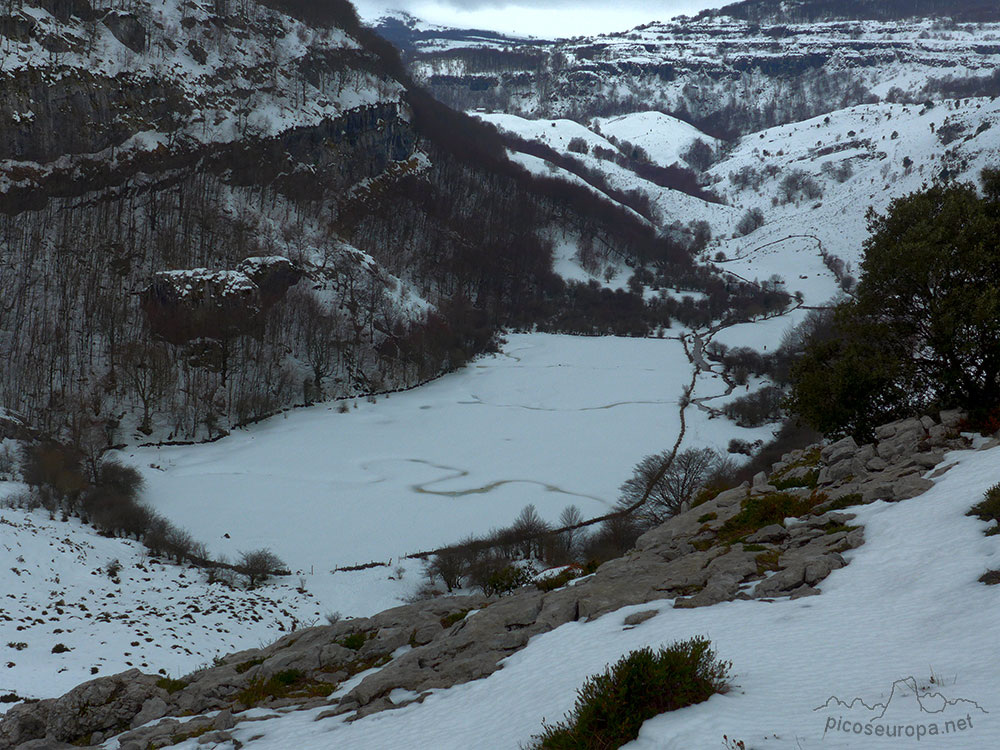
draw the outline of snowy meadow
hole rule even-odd
[[[535,334],[511,335],[502,352],[412,391],[377,398],[320,405],[288,413],[209,445],[145,448],[124,455],[141,470],[147,482],[146,499],[156,510],[206,543],[213,554],[232,557],[240,550],[268,546],[295,570],[312,573],[375,561],[384,562],[451,543],[511,522],[525,505],[534,504],[544,519],[554,522],[566,505],[575,504],[587,518],[606,513],[618,498],[618,488],[643,455],[672,447],[680,428],[679,399],[693,372],[679,340],[671,339],[592,338]],[[736,427],[689,410],[686,444],[724,447]],[[744,430],[751,439],[768,434],[766,430]],[[711,382],[705,382],[697,395],[713,394]]]

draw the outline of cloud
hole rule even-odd
[[[613,5],[603,0],[356,0],[359,12],[366,19],[376,18],[387,9],[401,9],[431,23],[467,28],[478,28],[545,37],[564,37],[625,30],[655,20],[666,20],[680,14],[692,14],[709,7],[721,7],[727,0],[620,0]]]

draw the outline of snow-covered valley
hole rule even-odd
[[[645,25],[628,33],[553,42],[475,35],[416,23],[402,59],[415,80],[471,117],[436,110],[339,0],[318,20],[295,3],[148,2],[93,18],[55,6],[0,10],[0,81],[19,81],[0,97],[0,199],[29,194],[48,204],[0,205],[0,280],[16,291],[0,307],[0,386],[0,687],[0,749],[65,750],[50,730],[22,717],[91,679],[111,698],[60,699],[63,717],[102,711],[121,697],[110,676],[132,669],[140,701],[61,739],[107,750],[216,747],[221,750],[518,749],[570,710],[582,682],[633,650],[702,635],[733,669],[729,692],[646,721],[630,749],[1000,748],[1000,645],[1000,539],[967,513],[1000,479],[1000,422],[976,435],[966,412],[919,414],[862,445],[831,444],[787,417],[794,327],[856,294],[872,209],[879,214],[930,183],[977,182],[984,169],[1000,168],[1000,97],[982,94],[998,81],[1000,22],[852,21],[771,26],[716,16]],[[654,453],[711,448],[721,481],[609,555],[591,555],[561,527],[621,509],[637,462]],[[103,91],[128,79],[170,82],[183,106],[150,95],[94,108],[94,118],[126,122],[127,139],[84,128],[57,130],[61,110],[36,91]],[[140,532],[95,521],[105,458],[136,470],[148,523]],[[499,531],[531,505],[561,561],[530,545],[500,552]],[[28,468],[53,436],[74,446],[75,478],[32,481]],[[776,496],[797,509],[726,539],[721,530],[755,498]],[[528,576],[504,590],[473,583],[474,553]],[[251,550],[271,550],[286,569],[257,587],[238,563]],[[157,527],[189,538],[177,557],[137,540]],[[435,565],[449,545],[469,559],[455,587]],[[751,429],[725,406],[771,394]],[[132,167],[104,185],[81,167],[106,163]],[[246,696],[283,676],[306,692]],[[162,720],[177,731],[117,739]],[[706,505],[731,492],[730,518]],[[765,446],[787,428],[799,443]],[[786,589],[774,584],[789,571],[801,575]],[[48,734],[40,746],[6,741]],[[266,260],[279,270],[249,281]],[[217,298],[211,284],[241,281]],[[191,307],[167,304],[171,288]],[[51,292],[50,277],[76,291]]]
[[[567,505],[576,505],[587,518],[605,514],[618,498],[618,488],[641,456],[671,447],[680,428],[679,398],[693,375],[681,342],[674,338],[648,339],[511,334],[502,352],[416,389],[370,400],[345,401],[294,410],[210,444],[143,448],[122,453],[146,478],[145,502],[208,547],[213,556],[235,561],[240,551],[269,547],[287,563],[294,574],[256,591],[233,591],[220,584],[207,584],[205,572],[151,561],[140,544],[102,537],[76,521],[49,520],[47,511],[0,510],[9,539],[0,550],[12,617],[0,625],[0,642],[30,642],[30,651],[12,652],[1,687],[24,696],[49,696],[90,677],[96,664],[101,674],[135,665],[179,675],[230,651],[259,645],[294,627],[323,622],[328,613],[365,617],[403,602],[422,582],[423,562],[405,556],[447,545],[510,523],[525,505],[534,504],[545,519],[554,522]],[[684,445],[722,448],[735,434],[749,441],[770,437],[769,428],[747,430],[688,406]],[[726,391],[722,378],[701,374],[694,396],[718,396]],[[104,571],[114,558],[122,562],[121,583],[116,585]],[[65,616],[48,615],[58,601],[72,602]],[[75,650],[66,655],[49,653],[58,641]],[[357,571],[335,570],[371,562],[381,565]],[[8,494],[23,488],[17,483],[0,483]],[[90,609],[70,615],[78,603]],[[138,642],[123,654],[122,642]]]
[[[197,529],[213,553],[234,556],[236,550],[268,545],[298,571],[321,570],[391,559],[444,545],[510,522],[525,504],[534,504],[544,518],[554,522],[565,505],[576,504],[588,518],[607,513],[632,465],[644,454],[670,448],[680,429],[678,400],[693,375],[681,343],[675,339],[633,339],[512,333],[501,354],[479,359],[463,370],[416,389],[375,400],[344,401],[293,411],[209,445],[145,448],[125,454],[142,470],[147,482],[146,498],[156,509],[184,528]],[[689,409],[686,443],[724,449],[735,427]],[[751,441],[770,433],[764,430],[742,430]],[[696,395],[713,395],[710,376]],[[714,394],[725,391],[720,378]]]

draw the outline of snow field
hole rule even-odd
[[[671,116],[658,112],[638,112],[611,118],[597,118],[596,123],[600,128],[600,132],[606,136],[613,136],[620,141],[627,141],[644,149],[649,155],[653,162],[661,166],[682,165],[681,154],[696,140],[701,140],[716,148],[721,144],[717,139],[709,136],[690,124]]]
[[[45,510],[26,511],[0,507],[0,692],[39,698],[57,696],[87,680],[134,668],[176,677],[210,663],[214,656],[270,642],[291,629],[321,620],[323,611],[311,593],[299,594],[290,580],[250,592],[205,583],[204,572],[149,557],[142,546],[130,540],[104,538],[75,519],[53,521]],[[122,565],[116,580],[107,571],[115,559]],[[21,486],[2,482],[0,492],[5,495]]]
[[[570,623],[532,640],[528,647],[505,660],[502,669],[486,679],[434,692],[423,702],[347,724],[340,718],[315,721],[321,709],[290,714],[237,729],[234,735],[252,749],[347,747],[357,750],[407,746],[443,750],[482,747],[503,750],[525,746],[544,720],[557,721],[571,708],[582,681],[629,651],[648,645],[655,647],[696,635],[708,635],[720,658],[732,661],[732,691],[700,704],[648,720],[630,750],[664,750],[723,747],[723,734],[756,749],[939,748],[995,747],[1000,743],[995,666],[1000,653],[994,634],[1000,607],[996,589],[976,582],[983,571],[1000,563],[1000,538],[983,536],[984,524],[964,514],[1000,476],[1000,449],[952,453],[947,459],[959,463],[923,496],[894,504],[880,502],[854,509],[865,528],[866,544],[848,554],[851,563],[823,581],[821,596],[792,600],[731,602],[695,610],[673,610],[668,600],[625,608],[588,623]],[[893,739],[827,730],[836,720],[904,727],[902,736]],[[660,614],[635,628],[622,627],[626,614],[656,608]],[[870,705],[889,702],[883,719],[857,702],[852,710],[829,701],[832,695],[848,704],[856,697]],[[905,727],[934,724],[938,733],[932,740],[905,735]],[[968,714],[972,727],[955,728]],[[906,690],[907,683],[914,685],[921,698]],[[193,740],[178,748],[195,748]]]
[[[522,507],[532,502],[544,518],[554,521],[565,506],[575,503],[587,517],[604,513],[616,501],[618,488],[642,455],[671,447],[679,429],[678,399],[692,372],[679,340],[632,339],[513,334],[501,355],[485,358],[421,388],[372,403],[359,401],[344,414],[331,404],[298,410],[208,445],[137,449],[123,456],[142,472],[147,482],[146,500],[159,512],[206,543],[213,554],[234,557],[238,551],[268,546],[295,570],[308,571],[389,559],[459,541],[461,537],[510,523]],[[721,421],[711,423],[689,409],[689,443],[724,446],[735,430],[757,438],[768,431],[742,431]]]

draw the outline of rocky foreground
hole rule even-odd
[[[919,495],[952,466],[944,463],[946,450],[971,448],[970,440],[959,433],[963,414],[943,411],[938,422],[928,417],[897,421],[877,429],[877,442],[859,447],[851,438],[792,452],[752,482],[721,493],[642,535],[632,553],[602,565],[596,573],[549,592],[526,588],[507,597],[461,596],[442,597],[391,609],[369,618],[348,619],[291,633],[270,646],[229,655],[213,666],[175,680],[134,670],[84,683],[60,698],[15,705],[0,721],[0,747],[37,750],[96,745],[117,734],[122,750],[165,747],[196,736],[200,744],[234,741],[228,731],[237,723],[260,718],[244,712],[254,706],[283,711],[329,706],[319,719],[350,713],[352,719],[423,700],[428,692],[485,677],[500,668],[497,662],[526,646],[530,638],[571,621],[592,619],[629,605],[672,598],[674,607],[699,607],[733,599],[764,599],[818,595],[823,578],[848,563],[841,554],[864,543],[864,532],[843,509],[877,500],[900,501]],[[363,678],[346,693],[337,687],[362,672]],[[655,611],[630,616],[625,625],[636,625]],[[388,695],[401,688],[407,697],[394,702]]]

